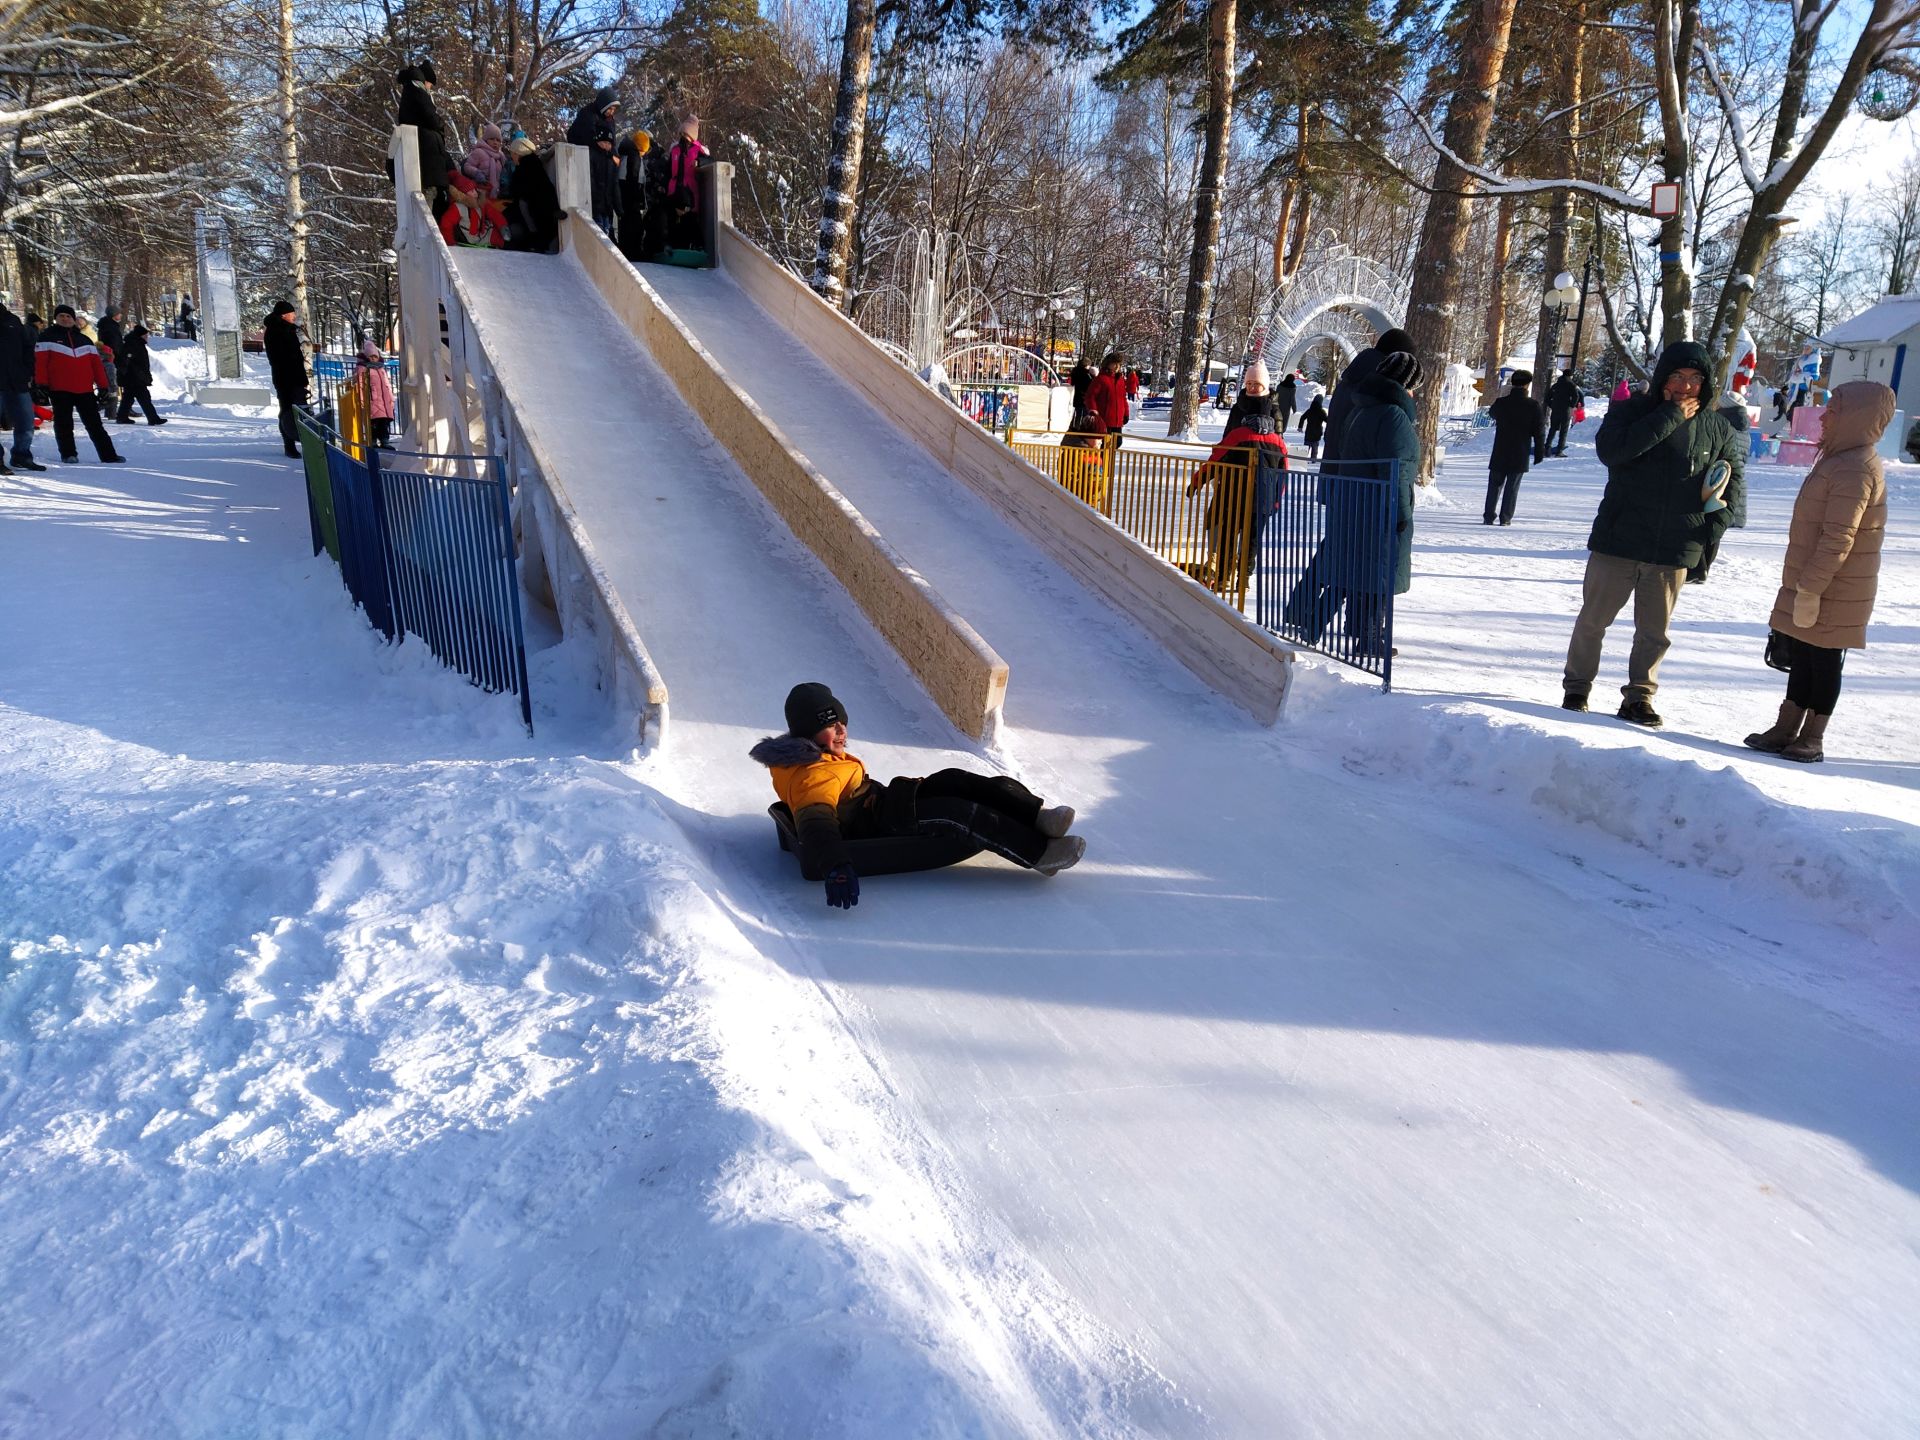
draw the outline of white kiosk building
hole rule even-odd
[[[1886,296],[1865,310],[1818,337],[1818,343],[1832,351],[1828,388],[1851,380],[1868,379],[1885,384],[1895,391],[1898,414],[1880,450],[1884,455],[1898,455],[1906,439],[1907,418],[1920,412],[1920,295]]]

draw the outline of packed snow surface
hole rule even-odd
[[[1279,728],[1248,723],[972,498],[718,276],[664,271],[670,298],[775,419],[1012,665],[1001,748],[972,752],[602,311],[570,261],[460,256],[494,342],[513,313],[576,313],[569,346],[502,346],[502,379],[567,452],[567,481],[673,690],[668,744],[639,759],[593,702],[583,660],[533,621],[536,722],[369,632],[308,540],[300,476],[260,420],[202,411],[125,441],[135,463],[0,480],[0,895],[0,1435],[717,1435],[1908,1436],[1920,1407],[1920,883],[1916,482],[1901,471],[1874,648],[1852,659],[1826,766],[1799,770],[1737,749],[1780,694],[1757,658],[1797,470],[1763,486],[1709,585],[1683,596],[1655,735],[1552,708],[1599,476],[1586,441],[1528,481],[1514,528],[1479,526],[1479,457],[1462,448],[1418,517],[1415,588],[1400,607],[1395,695],[1311,663]],[[855,749],[878,774],[997,763],[1080,810],[1090,860],[1050,883],[985,860],[934,875],[870,879],[857,911],[832,913],[772,844],[765,775],[744,758],[795,679],[828,679],[851,709]],[[1596,701],[1625,659],[1616,630]]]

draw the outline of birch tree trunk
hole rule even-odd
[[[829,164],[823,189],[820,229],[811,287],[839,309],[847,309],[846,283],[862,169],[864,138],[876,24],[876,0],[848,0]]]
[[[1219,240],[1221,187],[1227,159],[1234,92],[1237,0],[1210,0],[1209,15],[1208,104],[1202,164],[1196,199],[1193,243],[1188,270],[1188,282],[1177,359],[1169,436],[1184,438],[1194,434],[1203,379],[1201,371],[1204,335],[1212,307]]]
[[[1467,30],[1472,42],[1462,47],[1459,76],[1449,104],[1443,142],[1412,268],[1413,278],[1405,327],[1428,378],[1415,395],[1418,440],[1421,454],[1419,484],[1431,484],[1434,469],[1444,369],[1452,354],[1454,324],[1461,288],[1461,262],[1467,235],[1473,180],[1463,167],[1481,164],[1510,37],[1516,0],[1472,0]]]
[[[307,224],[302,197],[296,107],[294,25],[293,0],[279,0],[279,93],[282,162],[285,179],[293,293],[291,300],[299,321],[310,326],[308,279]]]

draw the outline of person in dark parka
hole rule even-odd
[[[1669,648],[1668,627],[1687,572],[1726,528],[1734,503],[1744,506],[1744,446],[1726,419],[1705,403],[1713,367],[1705,346],[1692,340],[1667,345],[1656,367],[1648,393],[1611,406],[1595,440],[1597,454],[1608,470],[1608,480],[1589,539],[1582,607],[1575,622],[1565,666],[1563,708],[1583,712],[1598,671],[1604,633],[1630,598],[1633,602],[1635,634],[1619,718],[1653,728],[1663,723],[1651,704],[1661,660]],[[1712,467],[1723,460],[1729,468],[1723,508],[1707,511],[1704,490]]]
[[[1573,380],[1570,372],[1564,371],[1548,390],[1545,398],[1550,420],[1549,433],[1547,439],[1548,453],[1554,456],[1564,456],[1567,437],[1573,410],[1583,402],[1583,395]]]
[[[617,166],[614,125],[620,106],[612,87],[601,87],[590,101],[580,107],[568,129],[567,142],[585,147],[588,151],[591,204],[594,219],[609,236],[613,234],[617,197]]]
[[[1385,658],[1387,595],[1410,590],[1414,500],[1420,457],[1412,392],[1423,378],[1420,364],[1412,354],[1398,352],[1384,357],[1371,375],[1357,386],[1346,425],[1347,455],[1328,490],[1328,543],[1351,558],[1344,591],[1349,639],[1359,657]],[[1384,481],[1393,482],[1391,529],[1386,524]]]
[[[1329,465],[1342,458],[1345,423],[1359,385],[1371,376],[1387,355],[1398,352],[1412,353],[1412,341],[1402,329],[1392,328],[1383,332],[1372,348],[1359,352],[1345,368],[1336,384],[1328,404],[1324,460]]]
[[[1512,375],[1509,393],[1496,399],[1489,408],[1495,431],[1489,462],[1489,485],[1482,519],[1485,525],[1510,525],[1515,512],[1521,480],[1531,466],[1545,459],[1546,416],[1542,405],[1528,394],[1533,380],[1532,372],[1521,370]]]
[[[119,424],[131,423],[133,409],[137,403],[151,426],[165,425],[168,421],[158,413],[151,397],[152,370],[148,344],[149,332],[145,326],[136,324],[123,338],[122,358],[119,363],[120,397],[116,419]]]
[[[1412,342],[1405,332],[1396,327],[1383,332],[1373,347],[1356,354],[1343,371],[1327,404],[1324,440],[1317,497],[1320,504],[1327,505],[1330,477],[1339,473],[1345,428],[1360,388],[1390,353],[1411,353]],[[1316,644],[1341,601],[1328,570],[1339,552],[1328,550],[1334,531],[1330,514],[1328,534],[1317,547],[1288,596],[1283,609],[1284,622],[1310,644]],[[1378,458],[1357,455],[1359,459]]]
[[[433,103],[432,94],[438,79],[431,64],[423,60],[398,72],[396,80],[400,90],[395,121],[396,126],[408,125],[415,126],[422,192],[428,197],[433,217],[437,222],[450,202],[448,175],[454,168],[445,137],[444,124]]]
[[[506,205],[510,223],[507,249],[545,254],[552,251],[557,242],[559,226],[563,215],[553,180],[531,141],[522,136],[509,144],[508,153],[516,162],[508,184]]]
[[[279,405],[279,427],[286,456],[300,458],[295,407],[306,405],[310,395],[310,384],[304,350],[297,328],[295,310],[291,303],[281,300],[270,313],[265,322],[265,347],[269,362],[272,382]]]
[[[105,413],[112,413],[114,394],[124,384],[120,370],[120,359],[124,344],[125,334],[121,307],[110,304],[95,322],[96,343],[102,348],[102,358],[108,379],[108,394]]]
[[[858,903],[859,883],[846,842],[960,832],[1002,857],[1049,877],[1073,865],[1084,855],[1085,840],[1067,833],[1075,817],[1071,806],[1050,806],[1009,776],[990,777],[952,768],[923,778],[901,777],[885,783],[869,778],[861,761],[847,750],[847,711],[826,685],[812,682],[794,686],[785,702],[786,733],[765,738],[750,749],[750,757],[769,768],[774,791],[790,813],[804,868],[824,877],[828,905],[848,909]]]
[[[1273,396],[1279,428],[1282,433],[1287,429],[1297,407],[1298,391],[1297,376],[1291,371],[1274,387]]]
[[[628,259],[637,261],[647,258],[650,253],[647,248],[648,219],[647,160],[652,147],[650,132],[639,128],[621,142],[617,148],[618,168],[617,190],[619,206],[617,221],[619,248]]]
[[[43,470],[47,468],[34,460],[31,448],[34,426],[32,389],[35,383],[35,357],[37,334],[4,304],[0,302],[0,425],[12,432],[10,459],[12,467],[27,470]]]
[[[1327,415],[1322,396],[1316,394],[1302,417],[1302,435],[1311,459],[1319,459],[1321,443],[1327,422]]]

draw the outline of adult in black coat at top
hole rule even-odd
[[[611,235],[616,203],[617,169],[614,122],[620,107],[612,87],[601,87],[587,104],[581,106],[569,126],[567,142],[585,147],[588,152],[593,218]]]
[[[412,125],[416,129],[422,191],[429,199],[434,219],[438,220],[450,202],[447,174],[454,168],[445,139],[444,125],[433,104],[432,94],[437,78],[431,64],[424,60],[397,73],[396,81],[400,89],[395,125]]]
[[[281,300],[270,313],[265,322],[265,349],[268,357],[273,385],[279,405],[279,426],[286,454],[292,458],[300,458],[294,407],[306,404],[311,392],[304,350],[296,327],[296,312],[290,303]]]
[[[1548,390],[1545,398],[1550,420],[1548,439],[1548,453],[1555,456],[1564,456],[1567,436],[1573,410],[1583,402],[1584,396],[1573,380],[1570,372],[1563,371],[1560,376]]]
[[[516,161],[505,193],[510,225],[507,249],[547,254],[555,247],[563,214],[552,179],[530,140],[520,136],[508,145],[507,152]]]
[[[1509,393],[1496,399],[1488,409],[1495,431],[1489,462],[1489,482],[1482,523],[1508,525],[1512,521],[1522,478],[1531,466],[1545,459],[1546,416],[1543,406],[1529,394],[1533,378],[1531,372],[1522,370],[1513,373]]]
[[[0,423],[12,431],[10,462],[13,467],[39,471],[45,468],[34,460],[31,451],[34,423],[31,392],[34,384],[36,335],[14,312],[0,302]]]

